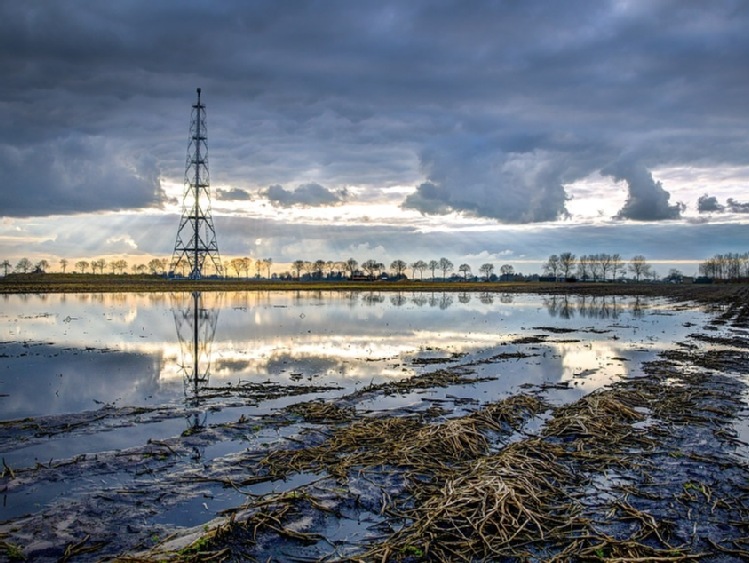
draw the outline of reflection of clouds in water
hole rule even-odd
[[[554,352],[561,356],[561,381],[566,381],[587,391],[591,391],[628,374],[629,370],[627,363],[615,358],[620,358],[625,354],[620,347],[614,347],[609,342],[595,341],[588,341],[577,343],[548,343]]]
[[[550,325],[576,332],[570,337],[584,341],[579,344],[550,343],[537,345],[548,353],[542,367],[532,361],[508,362],[486,368],[490,373],[513,371],[512,381],[520,384],[524,378],[544,380],[568,379],[587,389],[625,372],[629,366],[610,360],[621,348],[624,357],[634,357],[638,350],[662,350],[690,332],[681,325],[687,320],[700,324],[702,312],[683,312],[667,317],[671,306],[664,300],[637,299],[632,297],[544,296],[491,293],[327,292],[243,292],[226,294],[223,304],[219,294],[204,293],[205,307],[221,310],[211,352],[212,362],[211,387],[233,384],[241,380],[277,378],[283,384],[294,374],[315,378],[315,383],[339,383],[351,391],[356,385],[405,377],[413,373],[445,366],[413,366],[410,360],[429,347],[446,357],[463,351],[471,354],[458,363],[467,363],[489,349],[496,353],[510,349],[509,342],[535,333],[531,328]],[[75,372],[77,379],[70,378],[81,389],[93,387],[96,392],[83,391],[80,402],[71,401],[71,409],[95,407],[92,397],[104,401],[118,399],[137,405],[148,395],[172,393],[169,400],[181,400],[184,357],[170,309],[174,300],[189,303],[190,293],[172,295],[123,295],[23,297],[4,297],[0,326],[6,335],[18,329],[18,341],[54,342],[58,349],[69,347],[80,353],[88,346],[117,348],[117,363],[107,365],[103,355],[85,353],[88,364],[72,352],[49,363],[36,380],[47,385],[57,370]],[[22,408],[43,411],[41,403],[33,405],[32,378],[27,375],[18,392],[27,405]],[[19,373],[35,374],[32,359],[2,361]],[[41,392],[39,399],[55,406],[52,397]],[[113,383],[108,393],[106,381]]]
[[[245,346],[236,342],[227,347],[222,343],[214,345],[215,361],[214,378],[237,376],[244,378],[260,377],[288,372],[302,372],[306,375],[318,375],[345,376],[354,378],[365,377],[377,377],[390,378],[396,375],[401,377],[405,375],[401,369],[393,367],[393,362],[400,364],[402,355],[412,355],[418,350],[418,343],[404,342],[401,336],[373,339],[369,336],[359,336],[339,335],[324,337],[310,335],[302,338],[277,339],[257,342]]]
[[[115,403],[119,406],[151,404],[153,397],[162,391],[159,375],[161,367],[161,356],[96,350],[79,350],[46,345],[34,346],[33,353],[22,356],[14,354],[2,360],[7,367],[0,383],[0,392],[9,396],[2,399],[2,416],[4,420],[49,414],[58,414],[97,410],[103,403]]]

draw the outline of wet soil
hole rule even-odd
[[[544,385],[525,385],[522,393],[485,403],[461,399],[458,391],[492,375],[486,366],[537,354],[533,346],[548,338],[543,333],[530,338],[527,348],[482,360],[481,377],[468,357],[446,357],[429,372],[400,381],[371,385],[337,399],[294,402],[269,414],[204,425],[199,408],[142,408],[105,406],[95,412],[0,422],[0,435],[4,441],[43,444],[45,436],[61,433],[84,437],[104,426],[144,425],[182,418],[190,423],[180,435],[135,447],[16,468],[1,464],[0,492],[66,489],[67,495],[30,515],[20,515],[0,525],[0,560],[60,561],[298,561],[321,560],[401,561],[574,560],[643,561],[743,561],[749,559],[749,414],[746,373],[749,366],[749,305],[745,286],[723,287],[671,295],[676,299],[698,299],[714,309],[712,323],[695,331],[682,345],[635,369],[634,376],[600,389],[566,405],[553,404]],[[377,410],[371,407],[385,397],[418,394],[433,388],[449,388],[446,398],[410,401],[409,406]],[[230,401],[271,400],[294,389],[215,389]],[[246,445],[226,456],[211,450],[227,441]],[[225,507],[205,524],[206,504]],[[174,526],[193,512],[196,526]],[[533,331],[555,333],[552,327],[535,327]]]

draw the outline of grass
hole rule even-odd
[[[538,282],[432,281],[411,280],[389,281],[293,281],[244,279],[232,278],[196,280],[170,280],[160,276],[146,275],[74,274],[48,273],[44,274],[13,274],[0,278],[0,294],[49,293],[98,293],[198,291],[332,291],[427,292],[517,293],[665,296],[681,299],[701,299],[726,301],[738,294],[746,295],[749,291],[746,284],[603,283],[597,282],[572,283]]]

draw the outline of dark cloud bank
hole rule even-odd
[[[4,216],[18,216],[160,206],[163,200],[159,177],[182,178],[189,112],[196,86],[202,86],[208,109],[213,182],[239,186],[218,195],[225,199],[244,199],[257,192],[279,206],[338,205],[346,184],[380,188],[410,182],[416,189],[402,204],[426,214],[467,213],[509,223],[552,221],[566,216],[564,185],[599,171],[627,190],[627,201],[617,215],[622,219],[655,221],[679,218],[683,208],[651,174],[658,166],[745,164],[749,111],[745,98],[749,88],[749,4],[744,2],[616,1],[525,2],[395,1],[226,2],[74,1],[64,3],[30,0],[0,4],[0,169],[3,173],[0,204]],[[720,203],[700,199],[699,211],[720,212]],[[743,204],[729,201],[724,208],[744,212]],[[321,185],[304,180],[321,177]]]
[[[295,206],[306,207],[320,207],[336,205],[344,201],[347,195],[345,188],[336,193],[316,183],[302,184],[293,190],[288,190],[279,185],[273,185],[266,189],[261,191],[261,195],[265,197],[274,205],[281,207],[291,207]]]

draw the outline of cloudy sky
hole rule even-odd
[[[664,275],[673,265],[694,274],[697,262],[717,253],[749,250],[749,1],[571,0],[567,1],[363,0],[294,1],[0,0],[0,259],[57,260],[123,256],[132,262],[171,255],[179,222],[190,113],[199,86],[206,106],[213,213],[221,255],[271,258],[278,265],[298,259],[408,261],[447,257],[455,263],[510,265],[531,274],[550,253],[645,255]]]

